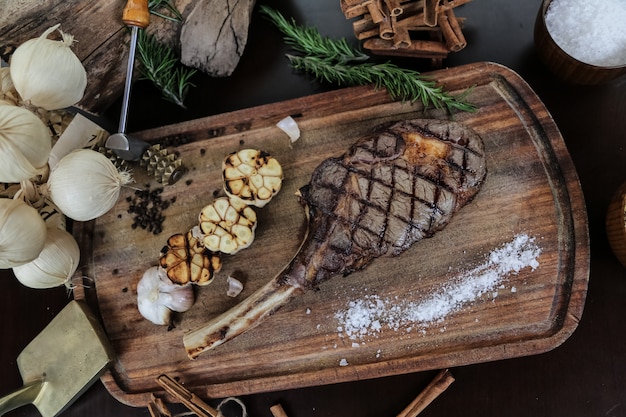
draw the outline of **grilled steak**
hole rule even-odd
[[[334,275],[346,275],[364,267],[377,257],[388,255],[397,256],[417,241],[431,236],[447,224],[455,212],[472,199],[480,188],[486,174],[483,142],[475,132],[462,124],[446,121],[424,119],[399,122],[379,132],[360,139],[343,155],[325,160],[314,170],[310,183],[300,189],[301,199],[307,210],[309,222],[307,236],[296,256],[285,270],[239,305],[200,328],[185,335],[184,340],[188,355],[192,358],[204,351],[220,344],[251,328],[284,304],[294,295],[314,287]]]

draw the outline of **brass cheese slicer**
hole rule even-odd
[[[54,417],[66,409],[101,376],[112,362],[114,357],[113,350],[97,318],[82,301],[73,300],[69,302],[37,336],[22,350],[17,359],[17,363],[23,382],[22,387],[0,398],[0,416],[23,405],[33,404],[43,417]]]

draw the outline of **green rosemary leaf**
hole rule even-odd
[[[180,64],[172,49],[165,45],[160,43],[154,36],[149,34],[142,30],[139,34],[137,46],[138,58],[141,64],[140,68],[143,78],[151,81],[161,90],[163,98],[174,103],[185,109],[184,100],[187,94],[189,87],[193,85],[190,80],[196,71]]]
[[[183,18],[181,14],[171,0],[149,0],[148,6],[150,13],[162,18],[173,21],[178,22],[182,22]],[[165,9],[169,11],[169,14],[164,14],[158,11],[160,9]]]
[[[264,14],[275,24],[285,37],[286,43],[301,53],[323,56],[329,59],[335,60],[342,63],[355,62],[360,62],[368,60],[369,56],[351,47],[345,39],[335,40],[321,36],[315,28],[298,26],[292,18],[290,22],[278,12],[264,5],[260,7],[260,12]]]
[[[315,56],[306,56],[286,55],[294,69],[309,73],[319,80],[338,85],[359,85],[374,84],[379,88],[386,88],[392,98],[413,101],[420,101],[426,107],[432,106],[438,109],[445,107],[449,112],[454,109],[469,112],[476,110],[473,105],[464,101],[468,91],[459,96],[453,96],[446,92],[432,80],[427,79],[418,72],[401,68],[389,63],[376,64],[370,63],[364,63],[357,65],[350,65],[337,63]]]

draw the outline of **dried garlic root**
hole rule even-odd
[[[242,149],[227,156],[223,162],[222,171],[224,183],[224,189],[227,195],[242,199],[248,204],[261,208],[267,204],[281,189],[283,173],[280,163],[267,152],[253,149]]]
[[[203,286],[211,283],[215,275],[221,268],[222,264],[221,259],[217,253],[213,253],[206,249],[198,239],[190,231],[185,234],[180,233],[173,235],[167,240],[167,244],[161,251],[161,255],[159,261],[160,266],[165,270],[169,279],[174,283],[182,285],[191,283]]]
[[[233,254],[249,246],[254,239],[254,234],[257,223],[257,217],[255,211],[241,200],[227,197],[219,197],[214,202],[202,208],[199,218],[199,225],[202,235],[202,244],[209,250],[215,252],[220,252],[228,254]]]

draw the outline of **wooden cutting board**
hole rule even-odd
[[[424,110],[420,103],[392,102],[385,91],[367,87],[350,88],[205,118],[138,133],[145,140],[174,142],[189,171],[178,183],[164,188],[163,199],[177,199],[165,212],[164,231],[157,236],[133,227],[127,199],[135,193],[131,187],[124,190],[117,206],[94,222],[76,224],[74,233],[81,242],[84,263],[77,276],[85,277],[75,292],[76,298],[84,298],[99,312],[117,355],[115,365],[102,379],[109,391],[123,403],[145,407],[152,393],[162,393],[154,378],[165,372],[201,396],[213,398],[372,378],[536,354],[556,348],[574,332],[583,310],[589,274],[589,240],[585,206],[577,174],[558,129],[542,102],[519,76],[498,64],[479,63],[431,73],[447,90],[457,93],[473,87],[468,99],[479,107],[475,113],[455,113],[452,119],[467,124],[482,136],[486,147],[488,175],[479,195],[456,215],[445,230],[417,244],[398,257],[377,259],[366,269],[345,277],[336,277],[285,306],[258,327],[192,361],[187,357],[182,341],[183,335],[246,297],[281,270],[296,252],[305,228],[304,214],[293,193],[307,182],[313,169],[326,157],[341,154],[359,136],[386,122],[414,118],[449,118],[447,113],[434,109]],[[197,289],[197,301],[189,311],[176,317],[174,327],[156,326],[139,316],[135,288],[144,271],[157,263],[159,252],[171,234],[185,232],[195,225],[199,210],[221,193],[220,163],[226,154],[244,147],[263,149],[273,154],[283,165],[285,177],[283,189],[265,208],[257,210],[259,221],[256,240],[250,248],[225,258],[223,268],[211,285]],[[536,265],[502,276],[502,282],[430,321],[410,322],[407,306],[418,306],[464,284],[469,273],[489,266],[489,255],[521,235],[529,236],[540,250]],[[340,319],[364,302],[383,302],[382,316],[370,315],[369,319],[382,321],[378,332],[372,323],[353,339]],[[296,119],[303,135],[294,145],[274,124],[289,114]],[[226,278],[231,275],[243,281],[244,290],[237,300],[226,296]],[[158,186],[135,168],[136,187]]]

